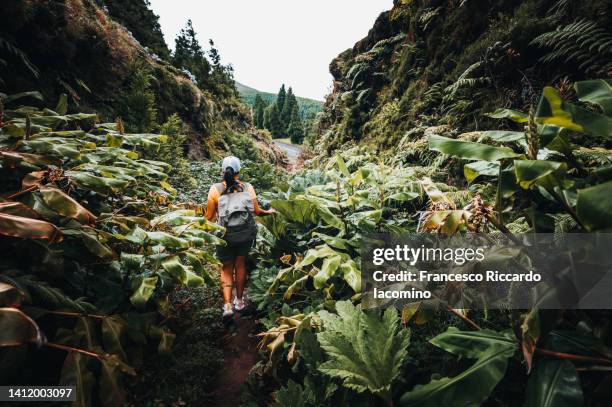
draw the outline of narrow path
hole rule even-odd
[[[292,165],[296,165],[297,159],[300,154],[302,150],[303,149],[299,146],[279,141],[274,141],[274,144],[281,149],[286,153],[289,160]]]
[[[259,357],[257,349],[257,339],[251,334],[255,329],[255,322],[251,316],[245,315],[235,314],[228,326],[228,330],[227,334],[223,339],[224,365],[222,370],[219,375],[216,388],[213,393],[216,400],[215,407],[235,407],[240,405],[240,399],[243,385],[248,376],[251,369],[257,362]]]

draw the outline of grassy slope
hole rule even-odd
[[[242,84],[236,82],[236,87],[242,98],[247,105],[253,106],[257,93],[268,103],[272,103],[276,98],[276,94],[266,92],[262,92]],[[300,114],[303,119],[313,116],[322,111],[324,102],[312,99],[300,97],[297,98],[300,108]]]

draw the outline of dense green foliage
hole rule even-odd
[[[87,112],[95,111],[104,121],[115,122],[120,115],[127,127],[155,129],[174,114],[178,114],[185,125],[186,142],[185,148],[192,158],[216,158],[229,150],[230,144],[225,140],[228,129],[242,138],[257,138],[256,148],[265,150],[268,159],[278,163],[282,158],[269,147],[270,142],[264,138],[252,135],[250,114],[236,93],[231,66],[221,65],[219,54],[211,41],[204,50],[191,26],[187,26],[176,40],[179,44],[176,54],[167,57],[161,48],[166,48],[158,29],[157,18],[143,0],[133,2],[92,0],[46,0],[33,2],[24,0],[8,0],[3,2],[0,17],[0,83],[5,94],[12,94],[37,89],[47,100],[55,100],[62,94],[67,94],[69,109]]]
[[[169,136],[154,134],[123,134],[120,124],[96,124],[96,114],[67,114],[67,96],[62,97],[54,110],[15,105],[23,97],[41,97],[35,93],[11,96],[1,95],[4,107],[0,121],[1,191],[4,197],[0,203],[0,227],[2,259],[0,263],[0,294],[2,334],[0,340],[3,362],[2,377],[14,384],[48,384],[58,377],[63,384],[75,384],[81,389],[76,405],[114,405],[126,397],[123,388],[124,374],[133,375],[142,364],[145,352],[169,353],[175,336],[168,325],[170,315],[169,301],[176,286],[196,287],[211,281],[217,267],[209,247],[222,241],[212,233],[219,228],[207,222],[198,210],[171,207],[175,190],[167,181],[170,164],[141,157],[158,153]],[[41,358],[46,361],[33,372],[28,367]],[[178,123],[175,119],[163,127],[174,132]]]
[[[329,68],[334,78],[334,88],[326,103],[326,110],[320,122],[316,144],[319,151],[328,155],[351,141],[370,144],[371,148],[381,152],[394,149],[405,134],[417,128],[444,124],[465,131],[491,127],[493,123],[485,114],[497,106],[526,111],[537,101],[543,87],[552,84],[567,90],[569,82],[609,76],[611,63],[610,45],[612,20],[609,0],[595,0],[582,4],[564,0],[518,0],[490,2],[464,1],[450,2],[413,0],[395,2],[392,10],[382,13],[367,36],[333,60]]]
[[[299,112],[300,108],[298,100],[294,94],[291,87],[286,91],[284,83],[280,89],[275,101],[269,105],[263,99],[260,94],[256,94],[252,112],[255,125],[259,128],[264,128],[268,130],[274,138],[278,138],[289,137],[294,144],[301,144],[304,139],[304,126]]]
[[[277,95],[272,93],[264,92],[254,89],[237,82],[236,87],[241,97],[246,104],[254,108],[255,102],[258,94],[266,105],[273,104],[276,100]],[[323,102],[320,101],[302,97],[295,95],[298,102],[300,116],[302,120],[306,120],[314,118],[319,113],[323,111]]]
[[[0,381],[4,384],[76,384],[80,390],[76,405],[196,405],[217,403],[212,392],[222,363],[221,340],[227,331],[219,322],[218,265],[212,254],[223,230],[203,218],[203,205],[211,185],[222,178],[217,160],[188,162],[186,155],[215,158],[229,150],[243,160],[241,179],[255,185],[261,205],[276,208],[277,215],[261,218],[248,291],[260,329],[261,359],[251,372],[243,401],[251,406],[510,406],[606,406],[611,398],[612,334],[609,310],[489,310],[453,309],[439,301],[414,302],[400,309],[362,310],[361,250],[365,236],[374,232],[443,234],[502,233],[510,237],[527,232],[572,233],[612,231],[612,101],[612,80],[582,80],[610,74],[610,6],[604,1],[530,0],[486,3],[401,0],[379,18],[366,38],[331,62],[334,86],[314,131],[308,106],[283,85],[277,96],[238,86],[238,90],[253,109],[252,120],[237,97],[231,66],[223,66],[213,42],[204,50],[190,21],[179,34],[171,65],[148,53],[161,44],[156,17],[139,0],[124,10],[105,10],[91,0],[25,2],[7,0],[0,15],[0,82],[9,92],[0,94]],[[282,171],[268,132],[255,130],[251,124],[295,141],[311,140],[317,154],[296,173]],[[111,16],[120,15],[149,50],[142,48]],[[53,110],[41,102],[64,92]],[[7,93],[33,88],[39,83],[42,92]],[[78,104],[88,112],[100,109],[100,113],[73,113]],[[499,256],[512,262],[513,253]]]
[[[594,142],[605,144],[612,134],[611,110],[612,82],[600,80],[575,83],[576,102],[562,100],[556,88],[545,87],[538,106],[531,114],[501,108],[488,116],[498,119],[509,119],[526,126],[521,130],[483,131],[447,137],[439,135],[443,127],[424,135],[424,152],[415,152],[410,162],[404,162],[402,149],[381,161],[365,148],[354,147],[334,157],[323,166],[327,171],[309,170],[293,178],[288,185],[267,196],[280,215],[262,220],[270,249],[267,262],[253,277],[253,298],[264,315],[268,331],[261,334],[263,347],[271,354],[253,374],[256,379],[266,384],[272,371],[284,378],[285,386],[276,392],[274,398],[307,406],[363,403],[377,406],[376,395],[391,405],[457,406],[482,404],[507,405],[505,398],[524,400],[525,405],[540,405],[545,397],[565,405],[581,405],[585,398],[596,405],[604,400],[593,390],[606,385],[603,376],[581,383],[578,371],[591,371],[593,363],[612,364],[608,355],[597,362],[597,351],[585,343],[597,344],[609,355],[612,337],[606,323],[609,313],[592,311],[558,313],[534,309],[523,312],[448,310],[441,303],[415,302],[402,309],[402,321],[412,326],[411,345],[404,342],[405,329],[390,333],[380,326],[371,330],[384,336],[366,346],[369,326],[356,318],[357,310],[343,301],[359,302],[361,294],[360,253],[362,235],[373,231],[453,234],[471,232],[525,233],[530,231],[564,233],[610,230],[612,214],[603,197],[612,195],[610,176],[610,150],[585,147]],[[427,340],[435,346],[454,355],[474,361],[469,363],[426,363],[439,357],[430,349],[423,352],[423,341]],[[376,322],[381,313],[367,310],[362,317]],[[423,211],[418,224],[408,216],[417,211]],[[372,354],[383,359],[374,362],[366,349],[381,349]],[[424,325],[429,327],[428,333],[414,334]],[[455,323],[474,331],[460,330],[450,325]],[[443,316],[448,311],[458,322]],[[388,345],[392,338],[403,345]],[[365,359],[369,368],[361,370]]]

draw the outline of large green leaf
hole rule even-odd
[[[482,133],[485,137],[497,142],[503,143],[520,141],[525,139],[525,132],[510,131],[500,130],[496,130],[494,131],[483,131]]]
[[[330,359],[319,366],[319,370],[327,375],[340,379],[345,387],[360,392],[367,390],[378,395],[387,401],[391,401],[391,386],[394,380],[398,376],[403,361],[406,356],[409,339],[409,332],[401,327],[397,311],[394,307],[388,308],[382,315],[377,311],[365,313],[349,301],[336,302],[337,315],[322,310],[319,314],[323,323],[324,331],[317,334],[318,341]]]
[[[361,272],[358,263],[351,259],[348,259],[341,263],[339,269],[342,274],[343,278],[349,285],[355,293],[360,293],[362,286]]]
[[[41,101],[44,99],[41,93],[37,91],[30,91],[26,92],[23,92],[15,94],[0,96],[1,99],[3,103],[8,104],[24,98],[30,97],[37,100]]]
[[[336,157],[336,162],[340,171],[346,178],[350,178],[350,173],[343,158],[342,159],[341,155],[337,154]]]
[[[286,387],[283,387],[274,393],[275,401],[272,405],[274,407],[307,407],[307,400],[313,396],[300,385],[295,383],[293,380],[289,380]]]
[[[516,180],[522,188],[527,189],[534,185],[539,185],[551,187],[557,184],[560,177],[564,174],[567,169],[566,164],[558,162],[541,160],[515,160],[514,165]]]
[[[498,332],[490,330],[468,331],[461,331],[454,327],[449,327],[447,331],[433,338],[430,342],[456,355],[477,360],[471,367],[457,376],[433,380],[429,384],[415,386],[413,390],[403,395],[400,404],[408,406],[455,406],[478,405],[484,401],[504,375],[507,367],[508,359],[513,356],[517,348],[517,342],[511,331],[503,332]]]
[[[578,194],[576,210],[579,218],[585,226],[591,230],[601,230],[612,229],[612,205],[609,203],[612,196],[612,181],[604,183],[584,189],[578,190]]]
[[[161,263],[162,267],[171,275],[176,279],[189,287],[196,287],[200,286],[204,284],[203,278],[194,273],[191,267],[183,265],[180,260],[178,256],[168,258]]]
[[[321,245],[307,251],[305,255],[302,260],[295,266],[299,268],[307,266],[315,262],[316,260],[323,259],[330,257],[337,257],[335,256],[343,257],[341,253],[333,249],[327,245]]]
[[[146,304],[154,292],[157,284],[158,278],[156,275],[151,277],[141,277],[137,279],[136,289],[130,298],[131,303],[138,308],[144,308]]]
[[[275,200],[271,202],[271,206],[284,216],[287,220],[301,224],[317,224],[317,208],[311,202],[304,200]]]
[[[319,232],[315,232],[311,235],[315,238],[318,238],[322,240],[327,244],[335,249],[346,250],[349,248],[349,243],[345,239],[338,237],[330,236]]]
[[[487,113],[486,116],[499,119],[503,118],[507,118],[514,121],[518,123],[525,123],[528,121],[528,117],[526,114],[519,111],[505,108],[501,108],[491,113]]]
[[[545,87],[536,114],[536,122],[543,124],[548,124],[569,129],[573,131],[585,133],[596,136],[612,137],[612,117],[610,117],[595,113],[572,104],[563,100],[557,89],[550,87]]]
[[[96,218],[92,213],[71,197],[61,190],[50,186],[45,186],[38,189],[46,205],[60,215],[78,220],[79,222],[87,224],[95,222]]]
[[[520,157],[520,154],[516,153],[511,149],[507,147],[496,147],[480,143],[457,140],[435,135],[431,135],[428,139],[430,149],[455,157],[470,160],[496,161],[502,159],[509,158]]]
[[[418,385],[412,390],[401,397],[400,404],[404,406],[459,407],[479,405],[485,401],[499,382],[504,377],[507,367],[509,358],[513,356],[515,350],[505,345],[495,344],[481,352],[476,362],[466,370],[454,377],[446,377],[439,379],[435,379],[424,385]]]
[[[324,259],[321,267],[314,277],[314,287],[317,289],[322,289],[327,281],[331,278],[339,267],[343,259],[339,256],[331,256]]]
[[[572,363],[566,360],[558,360],[544,359],[537,362],[534,370],[531,374],[527,384],[526,397],[524,407],[579,407],[584,405],[583,395],[581,382],[575,367]]]
[[[509,350],[517,349],[518,344],[515,336],[511,331],[499,332],[486,329],[482,329],[478,331],[463,331],[451,326],[443,333],[438,335],[430,340],[431,343],[447,351],[456,355],[474,359],[479,358],[484,351],[494,346],[499,346]]]
[[[612,79],[601,79],[597,80],[593,80],[576,82],[574,86],[578,97],[581,101],[586,102],[594,103],[599,105],[607,116],[612,116]]]
[[[476,161],[466,164],[464,167],[464,175],[468,183],[471,183],[479,177],[482,176],[497,176],[499,173],[499,163],[494,161]]]
[[[66,175],[72,179],[80,187],[98,192],[102,194],[116,193],[122,190],[128,186],[130,182],[125,180],[105,177],[100,177],[87,172],[75,171],[67,171]]]
[[[87,227],[83,227],[78,229],[62,229],[62,233],[66,236],[71,236],[79,240],[87,249],[91,253],[100,258],[107,259],[111,259],[115,257],[114,253],[107,245],[103,244],[95,229]]]

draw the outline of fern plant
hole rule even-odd
[[[400,328],[400,319],[395,308],[388,308],[381,317],[378,312],[363,312],[360,307],[356,307],[349,301],[336,302],[337,315],[324,311],[319,312],[326,330],[317,335],[318,341],[330,359],[319,366],[319,370],[325,374],[340,379],[345,387],[360,392],[369,391],[379,396],[391,405],[392,401],[391,385],[399,373],[403,361],[407,354],[407,349],[409,341],[409,331]]]
[[[587,73],[606,76],[612,74],[612,33],[600,27],[594,22],[586,20],[579,20],[567,25],[558,27],[555,31],[544,33],[532,40],[531,45],[549,48],[550,51],[539,60],[545,63],[551,63],[562,61],[579,64],[578,68]]]

